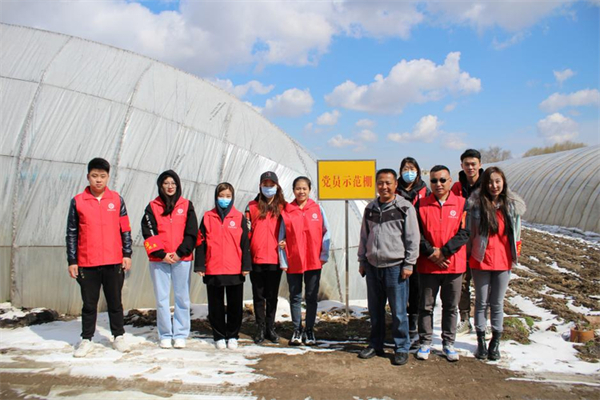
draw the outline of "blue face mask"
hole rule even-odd
[[[409,171],[402,172],[402,177],[404,181],[408,183],[412,183],[416,178],[417,176],[417,172],[412,170],[407,170]]]
[[[232,200],[231,198],[217,198],[217,203],[220,208],[225,209],[229,206]]]
[[[268,187],[266,186],[261,186],[261,191],[264,196],[268,198],[272,198],[277,192],[277,186]]]

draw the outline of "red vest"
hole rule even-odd
[[[426,197],[427,189],[427,187],[425,186],[420,189],[415,197],[412,202],[413,206],[422,199]]]
[[[260,213],[257,201],[251,201],[248,206],[250,214],[246,217],[251,220],[250,243],[250,248],[253,264],[279,264],[278,247],[279,219],[275,217],[269,212],[263,220],[259,218]]]
[[[466,214],[464,210],[465,203],[465,199],[451,192],[442,207],[433,193],[419,201],[419,216],[421,220],[423,231],[422,233],[426,240],[434,247],[441,248],[458,232],[460,228],[465,226]],[[417,263],[417,268],[419,273],[435,274],[447,274],[464,273],[466,270],[466,244],[449,258],[450,266],[446,269],[441,268],[431,261],[424,255],[419,256]]]
[[[121,201],[119,194],[106,188],[100,201],[91,194],[89,186],[83,192],[74,197],[79,219],[79,232],[77,254],[77,262],[80,267],[90,267],[117,264],[121,264],[123,259],[121,232],[127,232],[131,230],[128,216],[120,217]]]
[[[322,265],[320,259],[320,254],[322,249],[323,231],[323,221],[320,206],[309,198],[304,208],[300,209],[295,200],[291,203],[288,203],[282,212],[282,216],[285,223],[286,233],[286,252],[288,264],[288,268],[287,273],[303,273],[308,270],[314,270],[321,269]]]
[[[462,193],[462,185],[460,181],[456,182],[455,181],[453,185],[451,188],[451,192],[455,194],[456,196],[460,197],[464,197]]]
[[[151,253],[161,249],[168,253],[176,252],[177,249],[183,241],[187,220],[187,216],[189,204],[189,200],[180,197],[170,215],[163,216],[165,205],[160,197],[156,197],[150,204],[154,216],[157,223],[158,232],[154,232],[155,235],[147,239],[144,244],[150,261],[163,261],[160,259],[152,256]],[[182,258],[183,261],[189,261],[193,259],[192,253]]]
[[[497,209],[496,216],[498,223],[498,233],[489,235],[484,257],[482,262],[477,261],[474,257],[471,257],[469,261],[469,265],[471,269],[494,271],[501,271],[510,270],[512,267],[512,254],[510,240],[508,235],[504,234],[505,230],[505,219],[501,211]]]
[[[241,239],[243,231],[242,224],[242,214],[233,207],[222,222],[215,208],[205,213],[203,218],[206,234],[204,239],[207,245],[206,254],[206,275],[237,275],[242,273],[242,258]]]

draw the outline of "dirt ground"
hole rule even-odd
[[[255,396],[259,399],[371,399],[600,399],[600,376],[545,374],[541,376],[524,376],[469,357],[462,357],[458,363],[450,363],[436,353],[425,362],[416,360],[412,354],[406,366],[391,365],[392,350],[388,349],[387,357],[378,357],[368,360],[358,360],[357,354],[363,347],[369,331],[368,318],[353,318],[348,322],[338,317],[335,311],[321,317],[315,329],[318,340],[333,342],[330,349],[298,355],[275,354],[263,355],[253,368],[267,379],[253,383],[248,387],[221,387],[217,389],[191,385],[178,381],[165,384],[138,378],[111,379],[81,378],[55,372],[44,374],[43,369],[51,367],[23,359],[23,365],[10,364],[11,372],[0,372],[0,399],[42,399],[60,389],[61,395],[65,397],[104,392],[130,390],[132,400],[139,394],[150,394],[164,398],[197,394]],[[518,278],[511,281],[507,297],[523,295],[566,321],[585,323],[585,315],[570,309],[564,296],[571,298],[575,306],[584,306],[592,310],[600,310],[600,249],[575,240],[560,238],[525,229],[523,233],[523,252],[521,263],[528,268],[514,271]],[[526,344],[530,321],[536,319],[506,301],[507,336]],[[126,319],[128,324],[139,326],[155,324],[155,314],[132,310]],[[582,358],[597,363],[600,356],[600,338],[580,346]],[[252,308],[248,308],[245,314],[241,337],[249,339],[253,332]],[[206,320],[193,320],[191,329],[196,335],[210,336],[210,326]],[[278,324],[278,332],[286,339],[291,333],[291,322]],[[21,368],[39,368],[40,372],[35,374],[16,372]],[[547,267],[555,261],[563,271]],[[282,339],[280,346],[285,346],[287,341]],[[593,385],[583,385],[576,382],[587,382]],[[9,367],[0,365],[0,370]]]
[[[367,360],[357,359],[358,348],[327,353],[310,353],[300,356],[270,355],[264,356],[256,367],[258,372],[273,378],[251,384],[249,388],[257,398],[285,400],[302,399],[309,397],[314,400],[370,398],[387,399],[559,399],[600,399],[600,389],[579,385],[556,385],[524,381],[510,380],[519,376],[490,364],[484,363],[472,358],[463,358],[457,363],[450,363],[437,354],[426,361],[418,361],[411,355],[409,363],[403,366],[395,366],[391,364],[392,351],[388,350],[387,358],[377,357]]]

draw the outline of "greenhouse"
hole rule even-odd
[[[70,199],[86,186],[87,161],[100,155],[112,164],[110,188],[122,193],[128,209],[134,240],[133,266],[123,289],[124,308],[153,307],[155,303],[140,226],[144,208],[156,195],[156,177],[166,169],[176,170],[182,179],[183,195],[193,201],[198,215],[214,206],[214,189],[219,182],[228,181],[236,188],[236,208],[243,209],[257,195],[260,173],[269,170],[276,172],[287,199],[293,199],[291,185],[294,178],[303,174],[315,179],[316,161],[303,147],[253,109],[228,93],[201,79],[151,59],[123,50],[77,38],[29,28],[0,24],[1,59],[0,79],[2,106],[0,156],[3,193],[0,214],[4,223],[0,229],[0,298],[22,307],[44,306],[62,312],[79,313],[81,305],[78,285],[68,276],[65,246],[66,218]],[[344,228],[344,203],[340,201],[323,202],[332,231],[332,255],[322,274],[321,298],[341,299],[345,291]],[[349,225],[352,296],[362,298],[366,289],[357,272],[356,252],[361,216],[356,204],[351,204]],[[206,302],[204,285],[199,277],[192,277],[192,302]],[[245,298],[252,297],[248,279]]]

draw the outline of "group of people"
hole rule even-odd
[[[401,162],[399,178],[393,169],[382,169],[377,172],[376,179],[378,197],[367,205],[363,216],[358,253],[359,271],[366,278],[369,312],[371,319],[371,333],[368,346],[359,353],[360,358],[367,359],[384,354],[385,322],[385,306],[388,301],[392,316],[392,335],[394,342],[393,364],[400,365],[407,364],[410,347],[417,348],[416,359],[427,360],[431,352],[433,332],[433,310],[439,293],[442,307],[441,334],[443,354],[451,362],[459,361],[459,355],[454,346],[457,328],[470,331],[470,277],[473,277],[475,289],[475,326],[478,344],[475,356],[479,359],[499,360],[500,356],[499,346],[503,328],[503,303],[512,267],[516,264],[520,249],[521,216],[526,210],[522,199],[510,190],[503,171],[496,167],[481,169],[481,154],[471,148],[462,154],[459,181],[453,184],[449,169],[442,165],[433,166],[429,172],[430,192],[422,180],[420,167],[414,158],[406,158]],[[490,313],[492,335],[489,346],[486,341],[486,317],[488,308]],[[460,308],[461,323],[457,319]]]
[[[441,295],[443,352],[449,361],[459,360],[454,344],[456,334],[459,303],[461,319],[469,325],[470,299],[469,287],[470,269],[475,285],[475,325],[478,339],[477,358],[500,359],[499,342],[502,331],[503,303],[511,267],[516,263],[520,247],[520,217],[526,208],[521,198],[510,192],[503,172],[495,167],[481,170],[481,157],[476,150],[467,150],[461,157],[460,181],[452,185],[449,168],[438,165],[429,171],[431,192],[425,184],[417,161],[407,156],[400,165],[400,177],[393,169],[380,169],[376,175],[378,197],[366,206],[361,229],[358,256],[360,274],[366,277],[371,330],[368,346],[358,356],[364,360],[384,353],[386,302],[392,310],[392,334],[394,341],[394,365],[406,364],[411,346],[418,347],[417,358],[425,361],[431,352],[433,312],[438,291]],[[206,285],[209,319],[216,349],[237,349],[243,313],[243,285],[248,274],[251,279],[256,327],[253,338],[258,345],[266,340],[279,344],[275,321],[281,275],[286,271],[293,329],[289,345],[316,345],[314,328],[322,266],[329,260],[330,234],[324,209],[310,198],[312,183],[308,177],[300,176],[293,181],[294,200],[287,204],[276,173],[268,171],[261,175],[257,195],[241,213],[234,205],[235,188],[228,182],[218,184],[215,191],[215,206],[198,221],[192,201],[182,197],[181,179],[173,170],[160,173],[157,182],[158,196],[146,206],[141,225],[156,302],[156,317],[160,348],[184,348],[190,332],[190,284],[192,267]],[[132,249],[131,227],[123,197],[107,188],[111,166],[105,159],[95,158],[88,163],[88,187],[72,199],[68,216],[66,242],[70,276],[79,282],[83,302],[81,339],[74,352],[74,357],[85,357],[92,349],[100,289],[105,293],[114,349],[123,352],[129,351],[124,335],[121,293],[125,272],[130,269]],[[485,340],[486,310],[491,309],[492,338],[488,348]],[[304,325],[302,319],[303,286],[306,305]],[[171,287],[175,300],[173,316],[170,307]]]
[[[199,224],[192,201],[182,197],[182,183],[176,172],[169,170],[160,174],[157,180],[158,196],[146,206],[141,226],[156,302],[156,317],[160,348],[185,348],[190,331],[190,284],[192,267],[206,285],[208,313],[216,349],[237,349],[243,313],[243,285],[248,274],[252,283],[256,329],[253,341],[279,343],[280,338],[275,329],[275,320],[281,276],[286,271],[289,288],[291,313],[294,329],[289,345],[316,345],[314,330],[322,265],[329,260],[330,233],[324,210],[310,198],[311,180],[303,175],[293,181],[294,200],[287,204],[276,173],[268,171],[261,175],[257,195],[247,206],[243,214],[234,207],[235,188],[225,181],[216,186],[214,208],[204,213]],[[71,201],[68,217],[66,241],[69,273],[79,283],[83,302],[81,339],[74,353],[74,357],[84,357],[92,351],[100,289],[105,293],[114,348],[122,353],[130,350],[123,336],[123,309],[121,295],[125,272],[130,269],[132,249],[131,228],[123,197],[107,188],[110,175],[110,164],[102,158],[95,158],[88,163],[88,187]],[[306,315],[302,324],[302,310],[303,286],[306,303]],[[175,300],[173,316],[170,309],[171,286]]]

